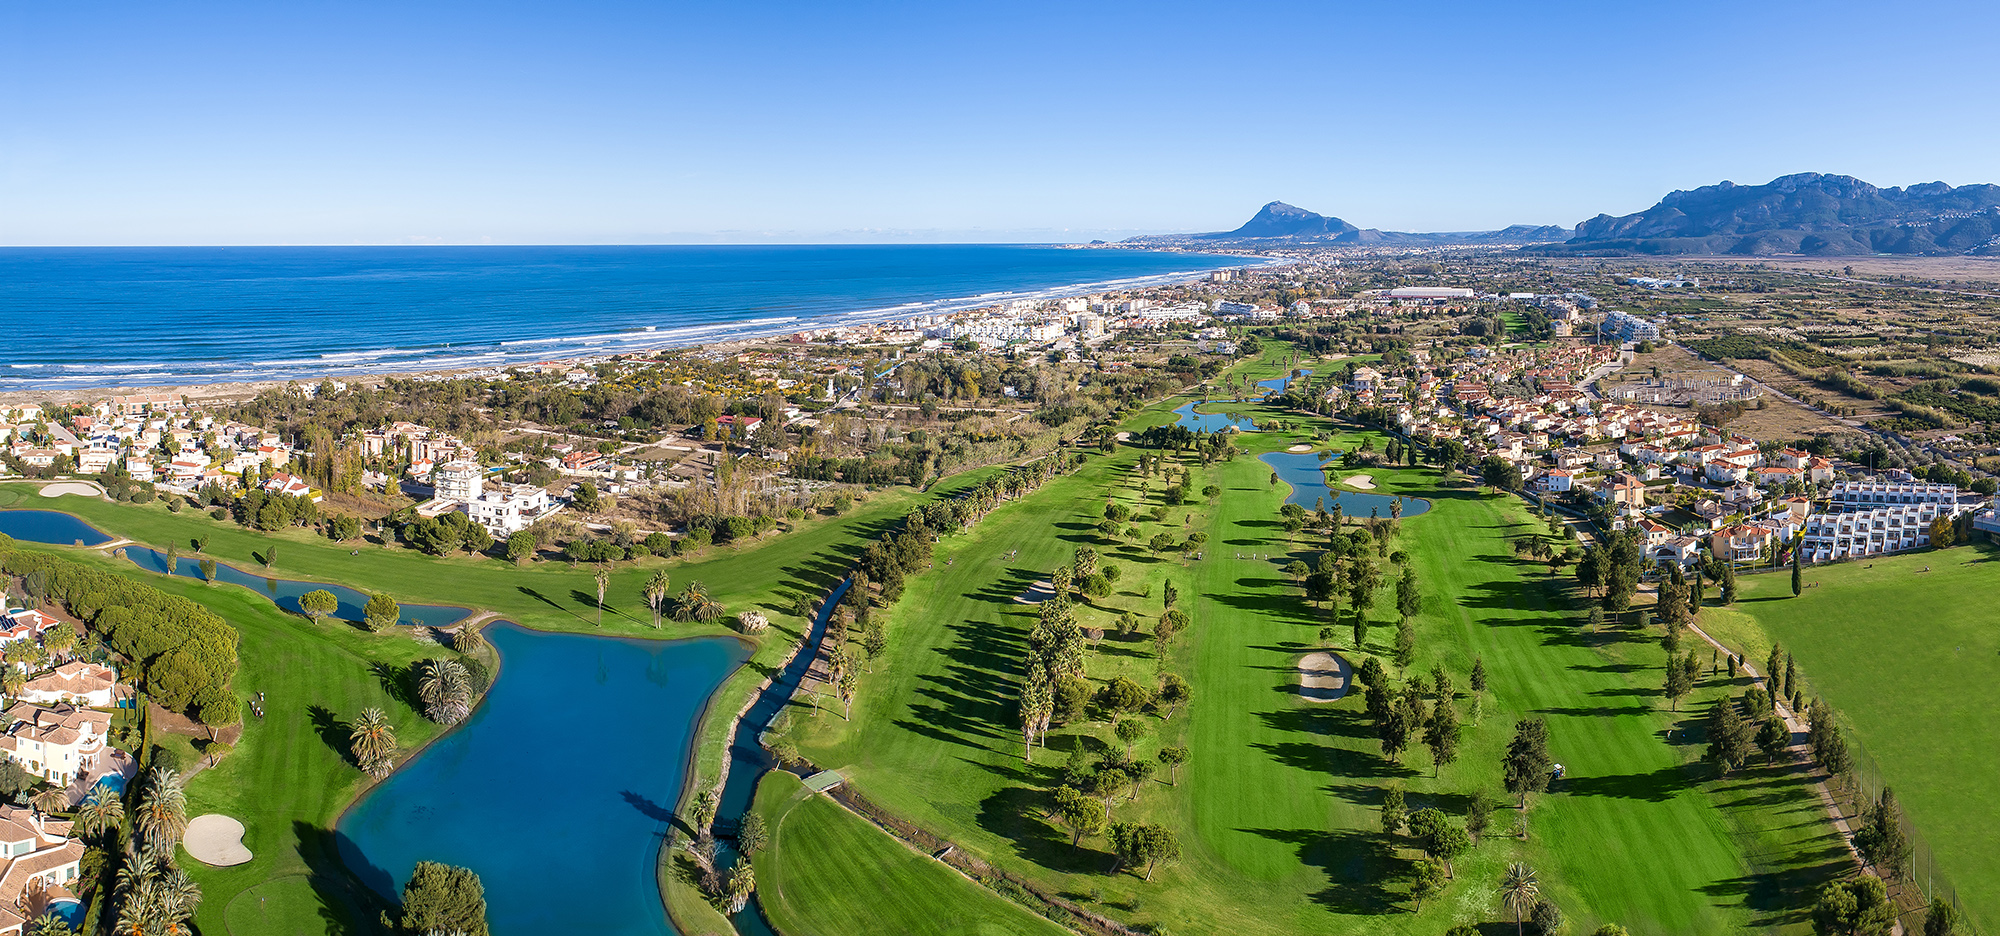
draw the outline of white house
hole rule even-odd
[[[19,696],[19,701],[42,705],[69,703],[95,708],[110,708],[122,695],[128,697],[131,691],[119,689],[115,670],[81,661],[70,661],[50,672],[27,681]]]
[[[534,485],[519,484],[498,486],[484,491],[479,497],[465,502],[463,510],[471,521],[485,527],[495,538],[504,538],[558,511],[561,507],[549,495],[545,489]]]
[[[47,707],[21,702],[6,711],[13,721],[0,736],[0,752],[14,760],[30,773],[59,785],[65,785],[93,765],[106,748],[105,739],[110,715],[64,703]]]

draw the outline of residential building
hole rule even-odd
[[[476,462],[468,460],[456,460],[437,466],[434,471],[434,494],[437,499],[467,503],[479,499],[484,489],[484,469]]]
[[[1836,509],[1858,509],[1882,505],[1911,504],[1925,503],[1947,505],[1957,505],[1960,490],[1955,485],[1918,482],[1903,482],[1865,480],[1840,482],[1833,485],[1828,498]]]
[[[0,753],[14,760],[30,773],[60,786],[65,785],[95,764],[98,757],[106,751],[105,738],[110,715],[71,704],[44,706],[21,702],[6,710],[12,722],[0,735]]]
[[[1932,524],[1941,517],[1951,517],[1952,507],[1929,502],[1900,504],[1836,513],[1820,513],[1807,518],[1804,531],[1805,558],[1813,563],[1894,553],[1929,546]]]
[[[49,818],[27,807],[0,804],[0,936],[20,936],[33,912],[57,901],[76,901],[77,877],[86,845],[71,837],[72,823]]]
[[[130,688],[119,686],[115,670],[81,661],[70,661],[47,673],[28,680],[19,696],[20,701],[41,705],[68,703],[93,708],[108,708],[132,695]]]
[[[480,497],[464,502],[464,510],[470,520],[484,527],[496,538],[503,538],[524,529],[535,522],[557,512],[560,508],[544,488],[525,484],[503,484],[484,490]]]

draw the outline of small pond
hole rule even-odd
[[[32,542],[56,545],[73,545],[79,542],[86,546],[95,546],[110,542],[113,538],[72,515],[57,511],[20,509],[0,511],[0,532],[12,538]]]
[[[1203,414],[1194,411],[1198,403],[1190,402],[1173,411],[1179,418],[1177,424],[1195,431],[1212,433],[1220,432],[1232,427],[1244,431],[1255,430],[1254,420],[1247,416],[1232,417],[1226,413]],[[1217,401],[1203,404],[1213,407],[1241,407],[1245,404],[1228,401]]]
[[[1400,516],[1407,518],[1427,512],[1431,506],[1429,501],[1418,498],[1339,490],[1329,486],[1323,464],[1316,453],[1292,453],[1280,452],[1261,455],[1260,459],[1274,468],[1282,481],[1290,485],[1292,492],[1285,502],[1313,510],[1322,499],[1329,512],[1338,503],[1344,516],[1366,518],[1373,516],[1390,517],[1393,504],[1400,500],[1402,507]],[[1344,473],[1367,474],[1368,469],[1338,469]]]
[[[662,641],[537,632],[502,623],[486,631],[502,658],[501,675],[471,718],[375,787],[339,820],[336,838],[341,859],[367,886],[395,898],[418,860],[432,860],[467,867],[481,874],[495,936],[573,933],[672,935],[655,876],[655,861],[681,792],[694,725],[717,686],[749,655],[744,643],[725,637]]]

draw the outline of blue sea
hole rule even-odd
[[[0,256],[0,391],[212,383],[495,366],[634,351],[959,310],[1015,299],[1059,297],[1186,280],[1208,270],[1259,262],[1245,257],[1012,245],[813,246],[126,248],[6,248]]]

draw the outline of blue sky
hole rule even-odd
[[[112,2],[0,4],[0,244],[553,243],[1061,240],[1231,228],[1272,198],[1387,230],[1467,230],[1640,211],[1671,189],[1812,170],[1852,174],[1878,184],[2000,182],[2000,79],[1991,67],[1999,4],[1689,3],[799,3]]]

